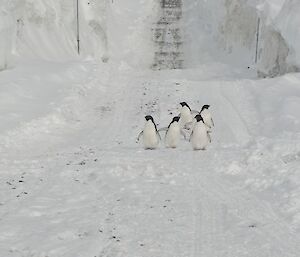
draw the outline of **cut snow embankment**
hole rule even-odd
[[[78,56],[78,46],[81,58],[91,57],[97,60],[105,62],[110,61],[120,63],[125,62],[130,66],[147,68],[151,66],[154,54],[151,30],[154,22],[157,17],[157,3],[138,0],[116,1],[79,1],[77,21],[77,8],[76,1],[70,0],[54,0],[50,2],[45,0],[37,1],[9,1],[5,0],[0,2],[0,70],[11,66],[13,57],[18,60],[33,58],[56,62],[77,60]]]
[[[291,66],[294,66],[300,69],[300,46],[299,42],[300,40],[300,2],[296,0],[289,0],[284,3],[281,11],[276,18],[275,23],[276,27],[278,28],[282,35],[285,39],[289,48],[289,53],[287,61],[289,62]]]
[[[14,28],[13,24],[12,19],[9,12],[3,7],[1,9],[1,2],[0,5],[0,39],[1,37],[0,44],[0,72],[5,69],[6,69],[11,66],[13,62],[12,53],[12,49],[14,34]]]
[[[276,76],[299,69],[299,47],[297,43],[299,36],[299,1],[291,0],[283,2],[282,0],[271,1],[265,0],[250,1],[244,0],[222,0],[200,1],[187,0],[183,2],[181,27],[178,28],[183,34],[179,44],[183,43],[184,61],[185,67],[197,67],[208,62],[221,61],[239,67],[257,67],[260,76]],[[98,60],[128,65],[137,68],[152,67],[155,49],[153,39],[154,29],[159,18],[160,10],[158,2],[147,2],[140,0],[122,1],[79,1],[79,29],[80,51],[83,57],[91,56]],[[0,32],[1,36],[0,49],[0,69],[9,67],[13,62],[13,58],[40,58],[53,61],[72,60],[77,57],[77,29],[76,2],[71,0],[61,1],[17,1],[3,1],[0,6]],[[256,54],[257,33],[259,31],[258,54],[258,65],[255,64]],[[162,38],[164,33],[173,34],[172,30],[162,32]],[[260,28],[257,32],[259,19],[260,17]]]
[[[299,46],[300,26],[299,15],[300,2],[296,0],[259,0],[255,1],[239,0],[222,0],[200,1],[186,0],[183,4],[183,32],[185,40],[184,48],[185,58],[185,65],[188,67],[196,67],[200,64],[206,63],[212,60],[216,60],[240,67],[254,67],[257,71],[259,77],[273,77],[287,73],[298,71],[300,66],[299,55],[300,51]]]

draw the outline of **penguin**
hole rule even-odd
[[[190,122],[186,124],[184,128],[190,131],[191,134],[193,128],[197,121],[196,118],[197,115],[199,115],[199,111],[196,116],[194,116],[193,120]]]
[[[192,113],[191,109],[187,103],[185,102],[181,102],[180,105],[181,105],[180,114],[179,113],[180,119],[180,127],[183,128],[184,128],[187,123],[191,122],[193,118],[192,117]]]
[[[207,126],[209,130],[210,132],[213,126],[214,128],[214,124],[211,113],[210,112],[208,109],[209,109],[210,105],[203,105],[202,110],[201,108],[200,114],[202,117],[204,122]]]
[[[204,123],[202,116],[199,114],[195,116],[196,122],[192,130],[191,136],[190,137],[190,141],[194,150],[205,150],[207,146],[211,141],[210,135],[209,135],[207,126]]]
[[[181,129],[179,122],[180,121],[180,117],[178,116],[175,117],[174,116],[166,131],[165,138],[165,143],[167,148],[176,148],[179,142],[180,138],[180,134],[182,134],[184,137],[185,139],[185,135]]]
[[[147,149],[155,149],[158,147],[160,139],[161,139],[157,129],[156,125],[152,116],[151,115],[147,115],[146,117],[145,115],[146,124],[145,122],[144,130],[138,135],[137,142],[138,142],[141,136],[143,136],[143,140],[144,148]]]

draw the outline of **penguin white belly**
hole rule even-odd
[[[201,112],[201,116],[202,116],[204,122],[210,130],[211,130],[213,126],[212,117],[210,113],[207,111],[205,110]]]
[[[209,143],[209,138],[207,134],[207,129],[204,123],[200,124],[196,123],[193,129],[193,132],[191,138],[191,143],[194,150],[205,150],[207,146]]]
[[[189,109],[188,108],[184,106],[181,111],[180,116],[180,124],[181,128],[183,128],[185,124],[191,122],[193,118],[191,113]]]
[[[159,144],[159,140],[156,129],[155,128],[153,124],[154,123],[147,123],[144,129],[143,134],[143,140],[144,148],[147,149],[153,149],[157,148],[158,144]]]
[[[176,148],[179,142],[180,138],[180,128],[178,123],[176,124],[171,124],[166,134],[165,142],[167,147],[172,148]]]

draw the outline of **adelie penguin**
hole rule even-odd
[[[165,141],[166,147],[171,148],[175,148],[177,147],[180,140],[180,135],[183,135],[185,139],[185,135],[182,130],[179,123],[181,117],[177,116],[173,118],[171,122],[167,128],[160,129],[159,131],[166,130]]]
[[[208,109],[209,109],[210,105],[203,105],[202,110],[201,108],[200,114],[202,117],[205,124],[209,129],[210,132],[213,126],[214,128],[214,124],[211,113],[210,112]]]
[[[185,102],[181,102],[180,105],[181,105],[180,112],[179,117],[180,115],[180,124],[181,128],[184,128],[186,124],[192,122],[193,118],[192,113],[196,111],[192,111],[188,104]]]
[[[144,126],[144,130],[138,135],[137,141],[137,143],[142,135],[143,138],[144,149],[155,149],[158,147],[160,139],[160,136],[157,130],[157,128],[153,118],[151,115],[144,116],[146,121]]]
[[[210,135],[209,135],[207,126],[204,124],[202,116],[199,114],[195,116],[196,121],[192,130],[190,138],[190,141],[194,150],[205,150],[207,146],[211,141]]]

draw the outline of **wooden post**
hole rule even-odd
[[[260,19],[258,16],[257,29],[256,37],[257,35],[256,40],[256,45],[255,60],[255,64],[257,63],[258,59],[258,51],[259,39],[260,23]]]
[[[79,23],[79,0],[77,0],[76,13],[77,11],[77,49],[79,56],[80,54],[80,38]]]

